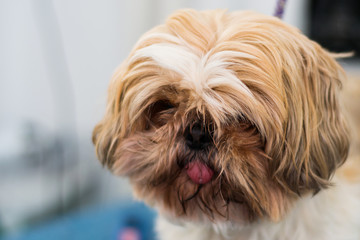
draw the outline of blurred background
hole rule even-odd
[[[70,216],[91,216],[86,213],[97,214],[105,211],[112,212],[120,204],[129,202],[132,198],[130,188],[126,180],[113,176],[97,162],[91,139],[92,128],[101,118],[105,110],[107,86],[114,70],[127,55],[141,34],[163,21],[173,11],[180,8],[210,9],[219,8],[226,8],[230,10],[241,10],[250,9],[270,15],[274,12],[276,0],[105,0],[0,0],[0,239],[10,236],[29,236],[28,232],[32,229],[38,229]],[[356,0],[289,0],[284,15],[284,21],[296,26],[311,38],[316,40],[332,51],[355,51],[355,57],[342,62],[349,75],[360,76],[360,65],[357,59],[360,48],[360,2]],[[117,239],[111,237],[97,239]],[[79,237],[65,239],[84,239]]]

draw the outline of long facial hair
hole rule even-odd
[[[117,175],[125,174],[131,179],[138,197],[157,204],[167,211],[178,217],[184,217],[202,221],[206,218],[214,220],[236,219],[237,215],[239,221],[252,220],[256,217],[270,215],[269,211],[278,211],[278,213],[271,212],[271,216],[277,217],[288,204],[276,183],[271,180],[268,164],[269,158],[264,151],[264,143],[257,129],[249,122],[243,119],[237,119],[219,129],[206,120],[198,119],[197,114],[188,114],[184,121],[183,117],[176,118],[172,116],[172,120],[163,121],[170,116],[173,108],[166,104],[167,109],[159,109],[159,105],[164,105],[164,102],[158,102],[150,106],[150,110],[145,111],[143,123],[146,129],[121,142],[114,153],[116,160],[111,167]],[[204,125],[212,135],[211,142],[205,149],[195,150],[187,146],[184,133],[195,124],[200,124]],[[214,170],[215,174],[211,182],[203,185],[193,183],[186,174],[185,168],[187,164],[198,160]],[[277,209],[268,205],[276,199]]]
[[[170,17],[165,24],[155,28],[141,38],[128,58],[115,73],[109,89],[109,100],[105,117],[94,129],[93,138],[100,161],[116,174],[129,177],[137,196],[169,216],[200,221],[208,220],[217,221],[229,220],[247,222],[262,217],[278,220],[286,213],[293,201],[305,194],[313,194],[331,185],[330,180],[333,173],[346,159],[349,145],[347,126],[339,107],[338,94],[343,76],[342,69],[330,54],[293,28],[274,18],[248,12],[204,11],[182,10]],[[186,169],[191,162],[197,162],[213,173],[211,180],[205,184],[198,184],[190,179]],[[186,142],[186,135],[196,125],[208,132],[207,146],[200,149],[191,148]]]

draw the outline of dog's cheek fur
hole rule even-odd
[[[204,186],[193,184],[178,164],[177,159],[187,159],[192,157],[184,155],[193,154],[175,137],[178,133],[177,127],[171,127],[167,126],[147,132],[142,132],[125,139],[119,144],[115,154],[115,161],[111,169],[115,174],[128,176],[134,188],[136,196],[151,205],[155,205],[166,214],[171,216],[196,221],[204,221],[208,219],[215,221],[231,220],[244,223],[255,220],[259,217],[268,217],[275,221],[281,218],[291,204],[291,199],[276,182],[272,180],[268,170],[269,159],[262,150],[263,144],[259,134],[253,126],[234,125],[224,130],[222,135],[224,140],[219,139],[218,154],[212,159],[216,167],[221,173],[210,183]],[[165,140],[170,140],[170,142],[160,142]]]
[[[272,160],[264,151],[264,144],[260,134],[254,126],[238,127],[229,127],[224,133],[224,147],[220,147],[219,153],[224,155],[222,165],[227,165],[228,171],[224,171],[225,178],[229,178],[230,185],[228,190],[230,195],[236,189],[241,189],[245,195],[256,218],[261,217],[267,217],[274,221],[280,220],[287,211],[295,199],[293,195],[283,189],[283,187],[273,178],[270,167]]]

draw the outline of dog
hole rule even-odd
[[[133,187],[135,196],[159,211],[157,223],[158,238],[162,240],[175,240],[180,239],[195,240],[230,239],[235,240],[250,239],[254,240],[305,239],[360,239],[360,167],[356,160],[349,160],[350,136],[349,126],[340,97],[340,91],[346,78],[344,71],[334,58],[342,55],[332,54],[294,28],[273,17],[247,11],[231,12],[224,10],[199,11],[187,9],[177,11],[167,19],[166,23],[154,28],[141,37],[128,57],[115,72],[109,87],[107,109],[104,117],[94,129],[93,138],[98,159],[115,174],[128,177]]]

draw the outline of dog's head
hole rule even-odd
[[[181,10],[170,17],[165,24],[152,29],[141,38],[130,55],[115,73],[110,85],[107,110],[104,118],[95,128],[93,138],[100,161],[116,174],[129,177],[137,196],[167,215],[192,220],[227,220],[248,222],[263,216],[274,220],[280,219],[295,199],[305,194],[314,194],[330,185],[331,174],[346,160],[349,144],[347,128],[338,103],[338,92],[341,87],[342,69],[328,52],[293,28],[275,18],[249,12],[238,12]]]

